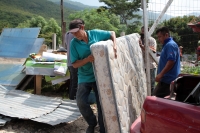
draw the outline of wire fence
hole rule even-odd
[[[184,16],[184,15],[188,16],[192,15],[199,16],[200,14],[200,0],[173,0],[173,1],[163,17],[162,20],[168,20],[175,17],[180,16]],[[148,7],[147,9],[149,13],[151,12],[155,13],[160,14],[164,8],[167,4],[169,0],[149,0]],[[150,14],[149,19],[147,20],[152,21],[158,18],[157,17],[157,16],[153,14]]]
[[[192,70],[195,65],[194,61],[196,61],[196,48],[197,48],[200,37],[199,33],[194,32],[191,27],[190,27],[186,24],[190,22],[191,21],[193,21],[199,17],[200,17],[200,0],[173,0],[166,12],[164,14],[160,21],[160,22],[156,28],[160,27],[161,25],[159,24],[168,24],[164,22],[171,21],[175,22],[173,27],[173,25],[168,28],[172,31],[171,36],[174,37],[174,41],[179,40],[177,42],[179,46],[183,46],[183,51],[184,57],[183,55],[182,66],[186,68],[189,72],[191,66],[191,72]],[[148,6],[147,9],[148,17],[148,21],[149,25],[152,25],[162,12],[165,7],[169,1],[170,0],[149,0]],[[184,19],[187,21],[185,22],[178,22],[178,19],[175,18],[184,18],[184,17],[189,19]],[[162,49],[161,48],[161,44],[160,46],[158,41],[157,40],[158,46],[158,50]],[[175,26],[176,25],[176,21],[177,19],[177,23],[182,23],[178,25],[180,26]],[[186,54],[184,54],[184,50],[185,48],[185,51],[190,51]],[[152,36],[156,38],[155,35],[155,31]],[[177,35],[176,32],[179,31]],[[163,25],[161,26],[165,26],[167,25]],[[198,66],[198,70],[200,69]],[[188,30],[183,30],[186,29]]]

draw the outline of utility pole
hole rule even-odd
[[[62,47],[65,47],[65,38],[66,26],[66,22],[64,22],[64,18],[63,9],[63,0],[61,0],[61,26],[62,40]]]

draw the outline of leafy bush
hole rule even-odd
[[[184,66],[182,71],[180,72],[183,73],[187,73],[196,75],[200,75],[200,66],[195,67],[185,66]]]

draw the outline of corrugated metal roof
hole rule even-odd
[[[31,94],[18,90],[13,90],[7,91],[3,90],[5,91],[0,91],[0,114],[2,114],[6,116],[21,118],[25,119],[29,119],[38,117],[51,112],[57,108],[61,103],[62,102],[61,99],[48,97],[35,95]]]
[[[5,117],[7,116],[0,115],[0,126],[4,126],[6,123],[7,122],[8,122],[12,119],[9,117]]]
[[[33,46],[31,47],[29,52],[31,52],[28,54],[33,53],[38,53],[45,39],[43,38],[37,38],[35,41]]]
[[[50,97],[35,95],[24,92],[20,90],[13,90],[9,91],[4,88],[0,85],[0,114],[7,116],[20,118],[23,119],[31,119],[31,120],[52,125],[56,125],[60,123],[73,121],[79,118],[81,115],[75,101],[69,100],[62,100],[58,98],[54,98]]]
[[[0,126],[4,126],[7,121],[3,119],[0,118]]]
[[[40,31],[40,28],[6,28],[8,29],[3,29],[3,31],[0,38],[0,57],[19,58],[26,58],[28,57],[30,53],[34,52],[37,53],[42,45],[44,40],[43,38],[38,38],[37,40],[37,37]]]
[[[55,125],[63,122],[67,122],[72,121],[80,117],[81,115],[79,111],[75,101],[62,101],[61,99],[42,96],[30,94],[19,90],[8,90],[16,87],[25,76],[25,74],[21,72],[23,68],[22,64],[25,63],[24,62],[5,64],[5,62],[1,60],[0,67],[0,114],[7,116],[20,118],[23,119],[31,119],[35,121],[46,123],[51,125]],[[30,53],[38,53],[39,50],[44,40],[43,38],[37,38],[38,34],[39,34],[40,28],[8,28],[4,29],[0,37],[0,57],[13,59],[22,58],[27,58]],[[0,124],[5,124],[6,121],[4,119],[0,119]]]
[[[34,121],[40,122],[42,123],[46,123],[51,125],[55,125],[66,122],[70,122],[75,120],[79,118],[81,115],[78,108],[76,104],[76,101],[68,100],[64,100],[61,105],[59,105],[57,109],[56,109],[52,112],[46,115],[44,115],[40,117],[32,119]]]
[[[37,38],[41,28],[37,27],[33,28],[4,28],[1,34],[1,36],[5,36],[20,37],[26,37],[24,38],[28,37],[33,38]]]
[[[25,62],[20,62],[20,59],[28,57],[30,53],[38,53],[39,50],[44,41],[44,38],[37,38],[38,35],[40,31],[40,28],[36,27],[38,28],[4,28],[0,37],[0,57],[6,58],[3,60],[5,61],[0,60],[0,85],[2,85],[8,89],[8,90],[15,89],[16,89],[20,82],[25,78],[26,74],[21,71],[25,68],[22,66]],[[16,63],[11,62],[6,60],[13,59]]]
[[[7,88],[8,90],[11,89],[16,88],[17,86],[22,80],[26,75],[25,73],[22,73],[22,71],[24,67],[25,66],[23,66],[20,64],[0,64],[0,84]]]

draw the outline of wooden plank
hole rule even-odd
[[[42,77],[42,75],[36,75],[35,78],[35,85],[34,90],[35,88],[35,94],[36,94],[40,95],[41,93]]]

